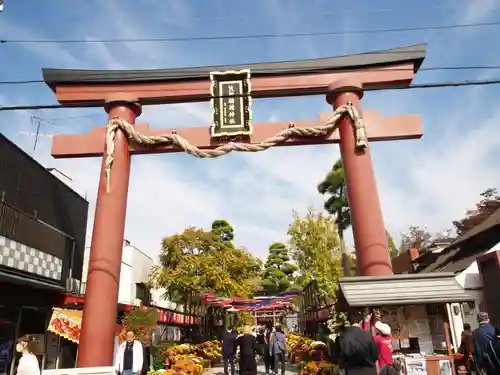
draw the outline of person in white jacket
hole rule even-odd
[[[127,331],[126,336],[126,341],[119,346],[115,362],[115,370],[117,374],[124,375],[140,375],[143,365],[143,349],[142,345],[140,341],[136,340],[135,335],[133,331]]]
[[[17,369],[17,375],[40,375],[40,369],[38,359],[34,353],[34,349],[37,344],[37,340],[33,336],[29,335],[25,335],[19,339],[16,346],[16,350],[18,353],[22,353]]]

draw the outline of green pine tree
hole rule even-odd
[[[351,225],[351,218],[346,189],[345,178],[342,160],[338,159],[334,164],[331,171],[327,174],[325,178],[317,187],[319,193],[323,195],[326,194],[331,196],[325,201],[324,206],[325,210],[330,214],[334,216],[338,231],[342,256],[342,263],[344,275],[348,276],[351,274],[347,250],[344,237],[344,233]]]
[[[290,259],[287,248],[283,243],[275,242],[269,246],[269,253],[266,264],[265,262],[263,275],[261,283],[263,291],[268,295],[275,295],[290,290],[297,290],[295,283],[294,273],[298,267],[290,263]]]
[[[225,244],[230,247],[234,247],[233,243],[234,237],[234,229],[227,221],[222,219],[219,219],[212,222],[211,230],[213,234],[216,241],[221,242]]]
[[[350,254],[346,252],[346,248],[344,236],[344,232],[351,226],[351,215],[347,197],[345,177],[342,160],[338,159],[335,163],[331,170],[326,176],[324,180],[317,187],[319,193],[325,195],[331,195],[325,202],[324,207],[326,211],[335,217],[335,221],[337,225],[342,253],[342,260],[344,275],[349,276],[352,272],[352,267],[349,265],[353,262],[349,259]],[[386,229],[389,250],[391,258],[399,254],[393,239]]]

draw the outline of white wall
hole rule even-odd
[[[478,268],[477,261],[473,261],[466,269],[456,276],[456,279],[459,284],[467,290],[478,290],[478,300],[474,301],[474,306],[464,306],[467,304],[451,304],[448,309],[449,319],[450,319],[453,336],[454,345],[459,345],[464,323],[469,323],[472,329],[477,328],[477,324],[476,315],[479,311],[478,307],[482,301],[481,291],[482,287],[482,280]],[[485,254],[500,250],[500,242],[494,246],[482,254]],[[454,313],[459,310],[461,311],[457,314]]]
[[[184,308],[183,306],[177,306],[177,304],[168,300],[164,298],[165,290],[166,289],[160,288],[162,289],[157,289],[151,290],[151,301],[152,305],[162,308],[167,309],[174,310],[177,308],[177,311],[182,312],[183,312]]]
[[[139,303],[136,299],[136,283],[147,283],[153,264],[153,259],[126,241],[124,241],[120,276],[119,295],[118,302],[123,304],[136,305]],[[84,255],[84,260],[82,278],[82,286],[84,287],[87,281],[88,267],[90,252],[90,247],[86,247]]]
[[[476,260],[469,265],[469,267],[462,272],[458,276],[457,274],[456,280],[466,289],[482,289],[482,281],[479,272],[478,266]],[[500,242],[484,253],[485,254],[500,250]]]

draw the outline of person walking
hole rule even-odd
[[[18,364],[17,371],[17,375],[40,375],[40,369],[38,360],[35,354],[34,355],[34,350],[37,344],[37,340],[33,336],[29,335],[23,335],[18,341],[16,345],[16,351],[22,354]]]
[[[239,364],[239,375],[257,375],[257,365],[255,357],[257,350],[258,350],[256,338],[254,337],[251,326],[246,325],[244,329],[243,335],[237,339],[237,348],[238,346],[240,351]]]
[[[230,366],[231,375],[235,375],[235,366],[236,344],[238,336],[236,332],[230,328],[224,331],[221,338],[222,346],[222,353],[224,369],[224,374],[229,375],[229,368]]]
[[[262,357],[260,358],[264,359],[265,347],[265,341],[266,343],[265,334],[265,330],[261,327],[259,327],[256,338],[257,345],[258,349],[258,354]]]
[[[351,326],[344,327],[337,340],[340,367],[345,371],[345,375],[377,375],[376,363],[379,358],[377,346],[371,333],[361,328],[360,323],[359,315],[355,313],[351,312],[348,317],[348,321]]]
[[[115,361],[115,370],[117,374],[124,375],[140,375],[143,368],[143,347],[140,341],[136,340],[135,333],[129,329],[126,333],[126,340],[119,346]]]
[[[474,348],[475,346],[476,370],[481,374],[492,375],[496,375],[500,373],[500,361],[494,349],[494,342],[496,339],[495,327],[490,323],[488,314],[484,312],[479,312],[477,315],[477,320],[480,326],[473,332]]]
[[[469,374],[474,370],[474,363],[473,359],[475,351],[473,334],[469,323],[464,323],[463,327],[463,331],[461,335],[461,341],[459,349],[459,353],[463,354],[463,364],[467,370]]]
[[[269,323],[266,327],[264,331],[263,340],[264,341],[263,350],[262,354],[265,367],[265,374],[268,375],[274,369],[273,362],[273,358],[271,353],[270,352],[269,345],[270,339],[272,332],[272,327]]]
[[[273,359],[273,371],[276,375],[278,372],[278,364],[282,365],[281,366],[281,375],[285,375],[287,358],[288,354],[287,342],[287,338],[282,329],[281,326],[275,326],[275,332],[271,333],[269,344],[269,350],[270,354]]]
[[[392,350],[393,352],[392,343],[391,330],[390,326],[378,320],[375,324],[376,334],[373,338],[377,346],[378,352],[378,362],[379,370],[381,373],[384,367],[392,364]]]

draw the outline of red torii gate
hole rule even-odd
[[[286,97],[323,94],[334,109],[353,108],[359,111],[364,89],[380,89],[403,88],[409,86],[425,57],[425,44],[385,51],[321,59],[247,65],[158,70],[110,71],[43,69],[44,80],[55,93],[59,102],[64,105],[86,107],[103,105],[109,116],[110,122],[134,124],[141,111],[141,105],[180,103],[207,101],[211,99],[210,73],[214,71],[232,71],[251,69],[252,98]],[[56,158],[87,157],[103,156],[94,223],[78,363],[80,367],[104,366],[112,364],[112,355],[121,259],[130,171],[131,154],[183,152],[181,148],[168,144],[152,147],[128,142],[122,127],[114,130],[114,149],[112,153],[112,179],[109,178],[110,154],[105,144],[113,141],[113,137],[105,137],[107,127],[94,127],[88,135],[57,135],[53,137],[52,155]],[[351,121],[345,115],[338,123],[338,132],[330,132],[321,137],[294,137],[282,142],[282,146],[339,143],[345,170],[358,269],[362,275],[379,276],[392,274],[385,229],[368,144],[358,148],[361,135],[353,130]],[[414,139],[422,137],[421,119],[418,115],[384,117],[374,110],[364,113],[364,119],[368,125],[368,140],[373,141]],[[150,130],[146,124],[137,124],[135,129],[145,135],[178,135],[200,150],[212,150],[228,142],[212,138],[208,127],[193,128]],[[288,128],[308,128],[315,125],[318,121],[303,121],[296,123],[263,123],[253,125],[253,133],[243,140],[244,145],[255,145]],[[320,114],[320,120],[328,116]]]

